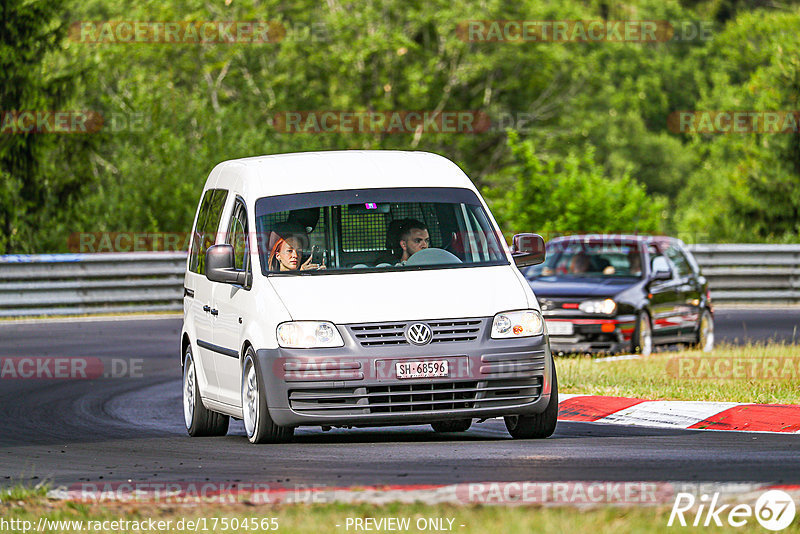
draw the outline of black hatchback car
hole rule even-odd
[[[707,282],[694,258],[681,241],[670,237],[631,235],[577,235],[552,239],[546,246],[546,262],[522,270],[539,300],[550,338],[551,347],[554,352],[633,352],[649,354],[655,344],[691,343],[708,352],[714,347],[713,311]]]

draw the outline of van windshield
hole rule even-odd
[[[266,275],[320,274],[329,273],[470,267],[508,264],[503,237],[498,235],[475,193],[467,189],[453,188],[388,188],[304,193],[260,198],[255,204],[256,234],[262,272]]]

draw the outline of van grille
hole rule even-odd
[[[396,414],[426,412],[451,413],[479,408],[489,408],[525,404],[538,400],[541,393],[541,376],[534,379],[421,383],[347,388],[324,388],[289,390],[289,403],[292,410],[300,414],[333,416],[338,415],[382,414]]]
[[[394,322],[392,323],[374,323],[350,325],[348,327],[354,337],[363,347],[397,345],[409,345],[404,333],[406,329],[413,322]],[[433,335],[431,343],[461,342],[478,340],[483,319],[457,319],[452,320],[419,321],[427,323],[431,328]]]

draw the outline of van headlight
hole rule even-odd
[[[535,336],[543,334],[543,320],[541,314],[535,310],[522,310],[499,313],[494,318],[492,326],[491,337],[496,339],[509,338],[515,338]]]
[[[599,314],[612,315],[616,310],[617,305],[615,301],[611,299],[607,299],[603,300],[590,300],[579,303],[579,309],[585,313],[590,314]]]
[[[309,348],[340,347],[344,345],[343,339],[334,325],[330,322],[310,321],[294,321],[282,323],[277,327],[277,338],[279,346],[285,348]]]

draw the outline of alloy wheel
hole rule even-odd
[[[258,384],[255,367],[252,360],[248,359],[246,363],[243,379],[242,387],[243,417],[247,434],[250,438],[254,434],[258,420],[259,400],[259,395]]]

